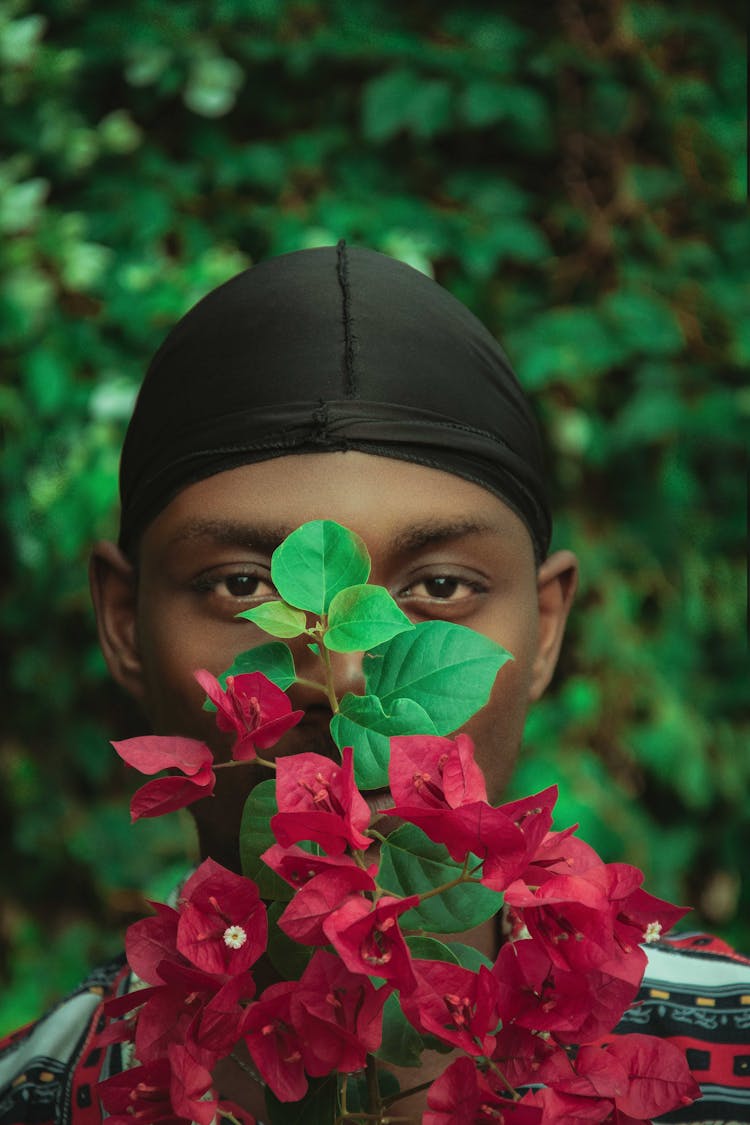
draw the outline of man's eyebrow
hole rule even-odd
[[[202,540],[213,544],[234,547],[251,548],[270,554],[292,530],[290,526],[250,523],[224,519],[193,518],[182,524],[170,539],[171,544]]]
[[[490,521],[471,519],[440,521],[433,520],[413,525],[395,537],[393,542],[395,549],[406,552],[419,550],[429,546],[450,542],[471,535],[501,534],[500,529]]]

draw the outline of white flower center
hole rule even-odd
[[[653,943],[659,940],[662,932],[662,926],[657,920],[648,924],[643,935],[643,941],[647,944]]]
[[[231,925],[224,930],[223,939],[226,946],[235,950],[240,948],[247,942],[247,935],[245,930],[239,925]]]

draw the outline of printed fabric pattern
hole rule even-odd
[[[642,1032],[670,1039],[686,1051],[689,1065],[702,1089],[702,1098],[693,1105],[657,1119],[667,1125],[735,1125],[750,1122],[750,960],[736,953],[720,939],[702,933],[678,935],[646,947],[649,963],[638,998],[614,1033]],[[131,1060],[119,1044],[97,1045],[97,1039],[107,1023],[102,1009],[107,999],[130,991],[134,983],[123,957],[93,972],[79,988],[41,1019],[0,1042],[0,1125],[102,1125],[102,1112],[95,1088],[97,1083],[126,1068]]]

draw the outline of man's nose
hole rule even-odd
[[[331,672],[334,692],[339,703],[346,693],[364,694],[365,686],[362,661],[363,657],[363,652],[343,653],[330,652]]]

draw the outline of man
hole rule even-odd
[[[155,733],[194,736],[227,754],[192,673],[199,667],[221,674],[238,654],[267,638],[237,613],[275,595],[270,580],[270,553],[289,532],[310,519],[333,519],[363,536],[373,560],[372,580],[386,587],[413,621],[437,619],[459,622],[501,643],[515,658],[499,675],[489,702],[464,728],[473,736],[491,799],[499,800],[517,758],[527,707],[542,695],[553,674],[576,584],[577,561],[568,550],[548,554],[551,529],[542,456],[533,417],[503,351],[470,312],[437,285],[400,262],[342,245],[276,258],[238,276],[200,302],[169,335],[149,367],[125,442],[121,467],[122,522],[119,544],[97,544],[91,562],[92,591],[103,651],[114,677],[139,704]],[[0,1085],[11,1084],[0,1103],[0,1121],[99,1121],[93,1083],[127,1064],[118,1047],[91,1056],[92,1033],[102,1012],[90,986],[0,1057]],[[239,786],[235,771],[223,770],[215,797],[193,805],[202,853],[236,869],[240,811],[256,776]],[[306,718],[279,741],[274,753],[335,752],[328,733],[329,712],[312,689],[298,686],[289,693]],[[357,656],[334,655],[337,694],[361,690],[361,666]],[[247,1077],[230,1064],[215,1080],[240,1102]],[[129,988],[127,972],[118,964],[93,986],[106,994]],[[499,936],[489,922],[467,937],[485,954],[495,956]],[[318,675],[305,645],[292,643],[300,678]],[[711,1120],[743,1120],[738,1100],[729,1119],[712,1104]],[[39,1073],[40,1059],[48,1066],[46,1088]]]

